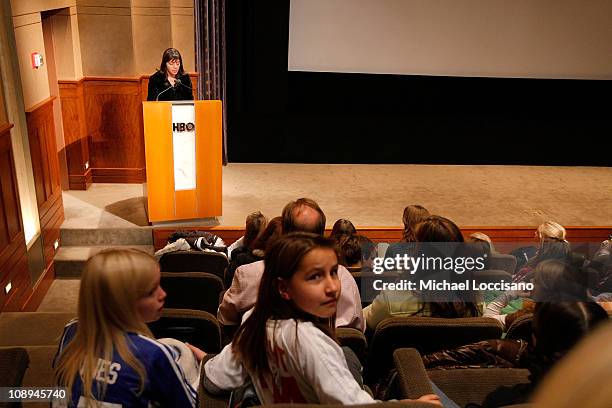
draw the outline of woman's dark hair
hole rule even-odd
[[[180,53],[177,49],[173,48],[167,48],[163,53],[162,59],[160,65],[159,70],[163,73],[167,75],[166,63],[174,59],[179,60],[180,64],[179,70],[176,76],[184,75],[184,71],[182,57]]]
[[[259,211],[251,213],[247,216],[245,224],[245,232],[243,241],[243,245],[248,248],[251,246],[256,239],[263,231],[267,224],[267,220],[265,216]]]
[[[459,257],[472,256],[465,245],[456,245],[464,243],[464,239],[460,229],[455,223],[444,217],[434,215],[426,218],[415,227],[415,237],[418,243],[417,248],[418,253],[423,254],[427,257],[440,257],[444,258],[448,256]],[[437,291],[426,292],[421,297],[421,307],[415,314],[422,314],[427,307],[431,316],[451,318],[460,317],[476,317],[482,315],[477,306],[477,293],[473,291]],[[441,271],[444,277],[452,281],[459,280],[464,281],[471,280],[471,271],[467,268],[461,275],[452,271]],[[443,243],[452,243],[447,245]]]
[[[330,238],[334,239],[336,242],[340,242],[343,235],[353,235],[357,233],[356,229],[351,221],[347,219],[339,219],[333,224],[332,230],[330,234]]]
[[[404,227],[403,230],[402,242],[415,242],[416,238],[414,232],[416,225],[425,219],[430,215],[429,211],[421,205],[409,205],[404,208],[402,219]]]
[[[433,215],[426,218],[417,224],[415,228],[415,238],[417,242],[464,242],[464,239],[460,229],[455,223],[448,219],[440,216]]]
[[[256,250],[261,251],[265,253],[268,247],[276,241],[282,234],[282,218],[278,216],[271,219],[264,230],[254,241],[250,247],[251,250]]]
[[[299,268],[304,257],[311,251],[318,248],[329,249],[336,253],[334,241],[316,234],[298,232],[285,235],[274,242],[265,254],[265,268],[260,284],[256,303],[252,313],[238,329],[234,337],[232,349],[244,366],[252,373],[268,374],[270,370],[268,358],[269,343],[266,329],[268,320],[294,319],[296,323],[296,334],[298,321],[307,321],[312,323],[333,339],[334,319],[320,319],[297,308],[292,301],[283,299],[280,293],[279,284],[281,280],[290,280]]]
[[[602,307],[595,302],[545,302],[536,304],[532,326],[535,339],[535,345],[528,363],[531,374],[531,383],[536,383],[548,372],[550,368],[586,335],[602,322],[608,321],[608,315]]]
[[[588,297],[587,292],[587,275],[574,266],[565,262],[558,260],[546,260],[539,263],[535,269],[534,274],[534,289],[532,293],[533,300],[537,302],[564,301],[586,301]]]

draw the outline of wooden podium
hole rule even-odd
[[[150,102],[143,102],[144,131],[146,166],[146,188],[148,220],[152,222],[193,219],[222,216],[222,102],[217,100],[200,101]]]

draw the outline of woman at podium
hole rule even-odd
[[[163,101],[186,100],[193,100],[192,85],[190,78],[184,71],[181,54],[176,48],[169,48],[164,51],[159,69],[149,79],[147,101]]]

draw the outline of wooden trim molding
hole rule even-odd
[[[10,128],[11,130],[14,126],[14,124],[10,123],[3,123],[5,124],[0,124],[0,137],[4,137],[6,134],[9,138],[10,136]]]
[[[140,168],[92,168],[92,181],[95,183],[143,183],[146,179],[145,167]]]
[[[72,190],[87,190],[93,181],[92,172],[90,168],[85,171],[84,175],[75,175],[69,174],[69,188]]]
[[[514,227],[497,227],[493,226],[479,227],[467,226],[461,228],[462,234],[466,237],[475,232],[482,232],[489,236],[499,252],[506,253],[519,247],[534,244],[535,227],[518,226]],[[171,227],[153,227],[154,248],[158,250],[164,247],[170,234],[178,230],[197,230],[208,231],[222,238],[228,246],[244,234],[244,227],[220,227],[183,226]],[[612,226],[570,226],[566,228],[568,241],[582,250],[585,244],[590,244],[589,249],[607,239],[612,230]],[[375,242],[398,242],[402,237],[402,227],[378,227],[357,227],[358,233],[363,234]],[[332,229],[326,228],[326,236],[330,233]]]

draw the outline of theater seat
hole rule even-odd
[[[526,341],[528,343],[532,343],[532,326],[533,314],[529,313],[524,315],[517,317],[508,328],[506,333],[505,338],[509,339],[522,340]]]
[[[483,317],[465,318],[400,317],[392,317],[379,322],[371,341],[365,371],[365,380],[367,384],[372,384],[382,378],[393,367],[393,351],[399,348],[415,348],[423,353],[427,353],[455,347],[487,339],[496,339],[501,337],[503,330],[501,323],[495,319]]]
[[[224,291],[223,282],[220,277],[212,274],[201,272],[162,272],[161,277],[161,285],[167,294],[165,301],[166,307],[171,308],[201,310],[216,315],[219,304],[219,295]]]
[[[367,350],[367,341],[365,335],[359,330],[352,328],[336,328],[336,336],[338,341],[341,346],[350,348],[356,355],[359,359],[362,365],[364,365],[366,360]]]
[[[219,323],[213,315],[207,312],[195,310],[183,309],[163,309],[161,318],[154,322],[148,324],[155,338],[174,338],[181,341],[190,343],[198,347],[208,353],[218,353],[221,349],[221,328]]]
[[[21,387],[24,375],[30,363],[28,352],[24,348],[14,347],[7,348],[0,348],[0,387]]]
[[[529,371],[525,369],[507,368],[470,368],[435,370],[425,370],[419,352],[412,348],[402,348],[394,352],[394,363],[398,373],[398,387],[401,393],[408,398],[414,398],[431,389],[430,380],[436,384],[449,398],[461,406],[471,403],[482,404],[489,393],[501,386],[512,386],[523,383],[528,383]],[[513,407],[529,407],[531,404],[520,404]]]
[[[179,251],[167,253],[161,256],[160,261],[160,267],[162,272],[205,272],[219,276],[225,283],[225,276],[229,264],[227,258],[224,254],[216,252],[206,252],[191,250],[187,251]]]

